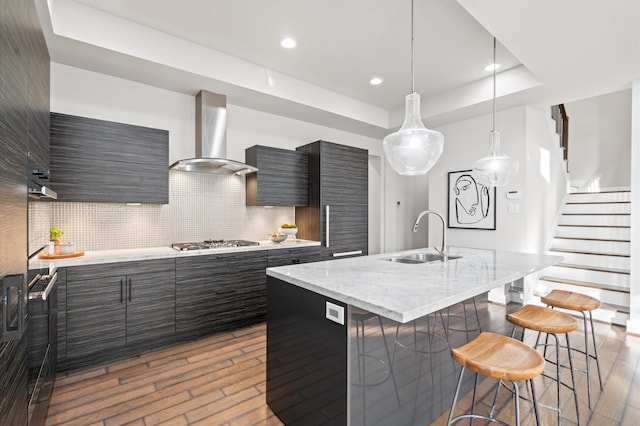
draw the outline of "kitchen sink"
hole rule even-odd
[[[405,255],[387,258],[386,260],[397,263],[416,264],[436,262],[440,261],[444,262],[446,257],[440,254],[428,253],[415,253],[413,254]],[[453,260],[461,258],[463,256],[447,255],[445,260]]]

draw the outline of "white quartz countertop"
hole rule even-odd
[[[51,260],[41,260],[35,257],[29,261],[29,269],[37,269],[48,268],[52,272],[59,267],[63,267],[109,263],[171,258],[221,254],[226,253],[247,252],[265,250],[274,250],[314,246],[319,246],[321,242],[296,239],[296,241],[285,241],[281,243],[274,243],[270,241],[259,241],[259,245],[227,248],[219,248],[199,250],[178,251],[170,247],[160,247],[90,251],[85,252],[83,256],[71,258]]]
[[[401,252],[270,268],[267,269],[267,275],[362,309],[375,313],[401,323],[405,323],[519,279],[527,275],[561,261],[563,257],[544,255],[459,247],[448,247],[449,254],[463,257],[445,262],[410,264],[392,262],[386,259],[396,256],[420,252],[436,253],[433,249],[420,249]]]

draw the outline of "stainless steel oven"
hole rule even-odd
[[[28,413],[30,426],[45,424],[46,416],[55,379],[57,352],[57,316],[58,310],[57,287],[57,273],[49,274],[47,270],[41,271],[29,271],[28,316],[27,325],[28,347],[28,361],[29,407]]]

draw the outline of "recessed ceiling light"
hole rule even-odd
[[[483,69],[488,72],[496,70],[500,68],[500,64],[489,64]]]
[[[296,41],[291,38],[284,38],[280,43],[282,47],[290,49],[295,47],[296,45]]]
[[[378,77],[375,77],[371,79],[369,83],[372,85],[380,85],[383,81],[383,79]]]

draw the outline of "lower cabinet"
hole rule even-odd
[[[175,334],[175,271],[173,258],[160,260],[93,265],[67,268],[66,297],[66,358],[64,366],[75,367],[128,354],[128,349],[138,349],[158,346],[167,341],[173,341]]]
[[[266,283],[267,251],[252,251],[214,255],[182,257],[176,259],[176,332],[180,339],[197,337],[213,333],[217,331],[238,327],[264,321],[266,314]]]
[[[79,266],[58,269],[59,278],[58,295],[58,371],[64,371],[137,354],[145,350],[252,324],[266,321],[266,267],[321,261],[321,246],[179,257],[175,259],[164,259]]]

